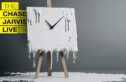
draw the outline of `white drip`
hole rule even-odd
[[[36,57],[35,59],[36,55],[36,51],[33,51],[32,48],[30,53],[32,53],[33,57],[33,67],[37,66],[36,65],[36,60],[35,62]],[[76,55],[76,51],[72,51],[73,52],[72,56],[73,54],[73,63],[76,63],[76,59],[77,59]],[[50,68],[52,69],[53,61],[53,51],[50,51],[51,60],[51,64]],[[64,54],[66,54],[68,60],[69,58],[69,52],[71,51],[68,50],[64,51]],[[56,51],[57,59],[57,63],[59,60],[58,61],[59,58],[59,51]],[[29,54],[29,60],[31,58],[31,54]],[[44,52],[47,53],[47,51]]]
[[[31,57],[31,53],[32,53],[29,49],[28,52],[28,57],[30,60]]]
[[[33,67],[37,66],[36,65],[35,59],[36,55],[36,51],[33,51],[32,55],[33,53]]]
[[[59,57],[59,51],[56,51],[57,59],[57,63],[58,61],[58,57],[59,59],[58,55]]]
[[[52,70],[53,58],[53,51],[50,51],[51,61],[51,66],[50,66]]]
[[[77,52],[73,51],[73,63],[77,62],[76,61],[76,57],[77,59],[76,54],[76,53]]]
[[[69,50],[67,50],[67,59],[69,59]]]
[[[65,49],[64,51],[64,55],[67,55],[67,51]]]
[[[46,54],[49,52],[47,50],[42,50],[45,51],[45,55]]]
[[[29,46],[28,51],[28,56],[30,60],[31,57],[32,49],[32,45],[31,47],[29,41],[28,44],[28,48]]]
[[[29,52],[29,54],[29,60],[31,57]]]

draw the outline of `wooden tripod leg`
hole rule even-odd
[[[52,76],[52,70],[51,61],[52,63],[51,58],[51,53],[49,51],[47,55],[48,65],[48,76]]]
[[[63,52],[60,52],[61,61],[63,66],[64,73],[66,78],[68,77],[68,71],[67,67],[64,56]]]
[[[37,79],[38,78],[41,67],[42,62],[43,58],[43,53],[38,54],[39,56],[37,65],[36,70],[35,79]]]

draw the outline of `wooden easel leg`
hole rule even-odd
[[[37,79],[38,78],[41,67],[42,62],[43,58],[43,54],[45,53],[42,53],[38,54],[39,56],[37,65],[36,70],[35,79]]]
[[[48,65],[48,76],[52,76],[52,72],[51,59],[51,53],[49,51],[47,55]]]
[[[61,61],[63,66],[64,73],[66,78],[68,77],[68,71],[67,67],[64,56],[63,52],[60,52]]]

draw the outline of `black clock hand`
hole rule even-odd
[[[50,29],[52,28],[51,24],[46,20],[45,21],[48,25]]]
[[[50,29],[53,29],[60,21],[64,16],[60,18],[53,26],[46,20],[45,21],[48,25]]]
[[[51,27],[52,30],[60,21],[64,16],[62,17],[52,26]]]

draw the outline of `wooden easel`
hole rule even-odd
[[[36,68],[35,79],[37,79],[38,78],[41,67],[42,62],[43,60],[43,56],[45,52],[41,50],[38,50],[37,55],[39,56]],[[59,54],[61,59],[61,63],[62,63],[65,76],[66,77],[68,77],[68,72],[66,62],[65,60],[63,51],[60,51]],[[48,76],[52,76],[52,66],[51,65],[52,61],[51,56],[52,56],[50,50],[47,54],[48,68]],[[47,0],[47,7],[52,7],[51,0]]]

